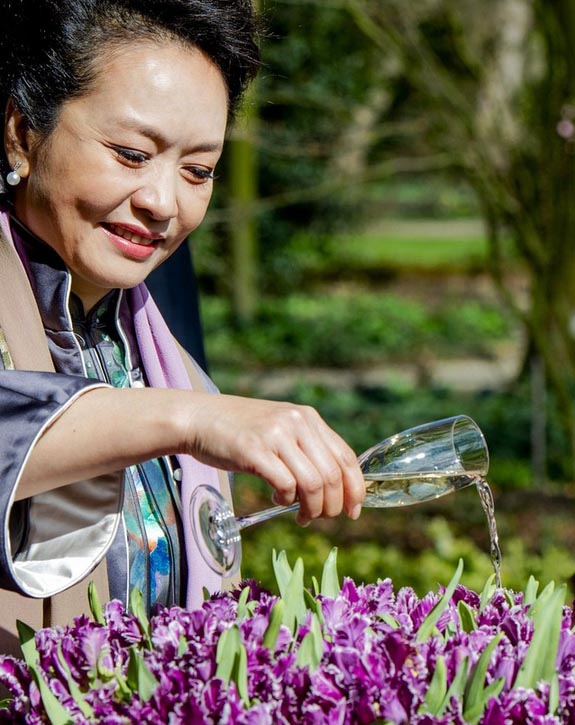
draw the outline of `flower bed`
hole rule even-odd
[[[134,596],[129,613],[115,600],[102,608],[91,590],[93,621],[81,616],[70,627],[41,630],[35,634],[22,624],[20,630],[25,661],[0,656],[0,680],[13,696],[0,710],[0,723],[105,724],[276,723],[303,724],[386,723],[433,724],[482,723],[493,725],[575,723],[575,639],[573,609],[564,606],[565,588],[548,585],[542,592],[532,578],[522,593],[496,588],[490,579],[481,595],[459,584],[462,562],[447,588],[419,599],[409,587],[395,592],[389,579],[361,586],[346,578],[339,586],[334,550],[326,562],[321,583],[313,581],[313,593],[304,588],[302,560],[291,567],[283,553],[273,559],[280,597],[247,582],[234,592],[214,596],[194,612],[175,607],[161,610],[148,621],[143,614],[141,597]]]

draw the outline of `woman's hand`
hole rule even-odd
[[[313,408],[293,404],[232,396],[194,393],[194,405],[190,408],[183,449],[201,461],[218,468],[252,473],[266,480],[274,490],[273,500],[278,504],[287,505],[299,501],[298,523],[305,525],[315,518],[337,516],[344,509],[353,519],[359,516],[365,495],[365,483],[354,452],[340,436],[333,431]]]

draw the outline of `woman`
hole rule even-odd
[[[357,518],[364,495],[363,479],[352,450],[310,408],[217,394],[193,363],[178,351],[143,283],[148,274],[170,256],[203,219],[210,198],[228,120],[257,65],[253,15],[248,0],[4,0],[0,100],[5,105],[2,212],[0,323],[1,489],[0,586],[18,593],[9,597],[10,616],[25,619],[23,594],[43,601],[43,622],[48,625],[58,614],[58,594],[78,583],[82,591],[98,562],[105,560],[110,594],[125,601],[132,587],[142,588],[148,604],[200,603],[204,585],[215,592],[223,586],[202,561],[188,532],[187,505],[192,488],[203,481],[227,489],[226,471],[241,470],[261,476],[271,485],[276,503],[300,502],[299,523],[345,511]]]

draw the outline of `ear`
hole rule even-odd
[[[28,123],[23,115],[16,106],[11,98],[8,101],[6,108],[4,132],[4,144],[6,155],[12,169],[17,162],[21,162],[17,173],[24,178],[28,176],[30,172],[31,134]]]

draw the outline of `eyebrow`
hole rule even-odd
[[[142,126],[135,120],[126,119],[124,123],[127,127],[136,131],[151,140],[158,145],[162,145],[167,143],[167,139],[159,131],[152,127]],[[221,152],[224,144],[216,142],[201,142],[187,149],[185,153],[198,153]]]

